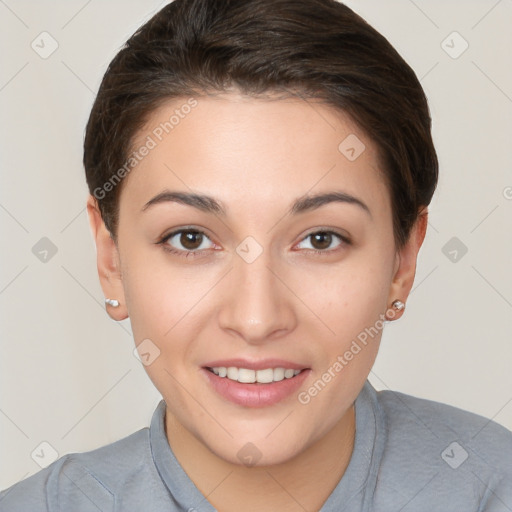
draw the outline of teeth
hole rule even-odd
[[[280,381],[284,379],[285,377],[285,369],[283,368],[275,368],[273,371],[273,380],[276,381]]]
[[[284,377],[286,378],[290,378],[294,376],[294,370],[292,369],[286,369],[284,373]]]
[[[257,371],[248,369],[247,369],[242,368],[238,369],[238,381],[242,383],[254,383],[256,380],[256,372]]]
[[[227,377],[232,380],[238,380],[238,368],[234,367],[230,367],[228,368],[227,369]],[[219,372],[220,374],[220,369]]]
[[[291,378],[299,374],[301,370],[286,369],[281,367],[275,368],[271,368],[260,370],[253,370],[244,368],[230,367],[215,367],[210,369],[220,377],[226,377],[231,380],[237,381],[243,383],[266,383],[277,382],[282,380]]]
[[[269,369],[259,370],[258,369],[255,373],[255,380],[260,383],[269,383],[273,382],[274,378],[274,370],[270,368]]]

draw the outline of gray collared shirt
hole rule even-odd
[[[344,475],[319,512],[452,512],[512,512],[512,432],[485,418],[445,405],[390,391],[377,392],[368,381],[356,400],[356,434],[353,454]],[[165,403],[162,399],[154,413],[150,426],[116,442],[92,451],[65,455],[46,468],[0,493],[0,512],[6,512],[141,512],[215,512],[213,507],[184,472],[169,446],[165,432]]]

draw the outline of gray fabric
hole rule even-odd
[[[482,417],[445,405],[390,391],[378,392],[367,382],[356,401],[356,435],[354,451],[345,474],[322,508],[320,512],[400,512],[512,512],[512,432]],[[99,512],[122,511],[211,512],[215,510],[187,476],[174,456],[167,441],[164,428],[165,402],[161,401],[154,413],[150,428],[145,428],[121,440],[93,451],[65,455],[46,468],[0,493],[0,512]]]

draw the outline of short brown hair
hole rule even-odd
[[[87,125],[84,146],[84,164],[89,190],[97,199],[105,224],[115,240],[118,220],[118,203],[122,185],[111,182],[117,170],[125,166],[135,137],[153,111],[168,99],[237,89],[244,94],[256,97],[272,92],[317,99],[349,115],[377,146],[391,196],[395,245],[400,248],[406,242],[421,207],[429,204],[437,184],[438,162],[431,135],[431,119],[425,94],[414,72],[385,38],[348,7],[334,0],[176,0],[167,5],[135,32],[111,62],[104,76]]]

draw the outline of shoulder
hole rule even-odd
[[[375,394],[385,431],[381,467],[382,483],[395,491],[406,489],[423,494],[432,505],[436,500],[449,499],[449,503],[455,503],[469,510],[500,510],[504,503],[512,510],[512,432],[491,420],[470,412],[452,406],[391,391],[382,391]],[[468,508],[476,503],[480,508]],[[430,510],[438,510],[434,505]]]
[[[46,468],[5,490],[0,493],[0,510],[7,512],[29,511],[36,512],[64,510],[88,510],[93,506],[102,511],[114,510],[114,500],[119,488],[135,483],[142,472],[146,472],[152,468],[152,460],[149,439],[149,428],[144,428],[116,442],[88,452],[67,454],[51,464]]]
[[[384,414],[388,428],[391,434],[396,433],[401,437],[411,435],[416,439],[435,445],[440,442],[458,442],[466,449],[485,458],[489,464],[507,471],[512,471],[512,432],[488,418],[445,404],[415,397],[398,392],[386,390],[377,393],[379,404]]]

